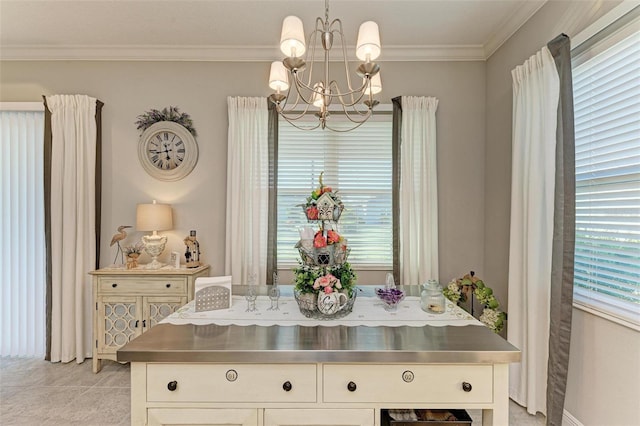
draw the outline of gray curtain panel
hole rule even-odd
[[[266,284],[273,284],[273,275],[277,270],[277,205],[278,165],[277,161],[278,157],[278,115],[275,106],[272,102],[268,101],[269,108],[268,117],[269,129],[268,127],[269,159],[269,195],[268,206],[269,212],[268,217],[267,254],[267,269]]]
[[[52,300],[51,233],[51,171],[52,147],[51,114],[48,108],[45,95],[43,98],[45,114],[44,131],[44,199],[45,221],[46,267],[46,345],[45,360],[51,361],[51,322]],[[97,99],[95,116],[96,122],[96,153],[95,186],[96,191],[95,206],[95,211],[96,261],[95,268],[99,269],[101,226],[101,193],[102,181],[101,176],[102,128],[101,113],[104,103]]]
[[[396,285],[401,285],[400,278],[400,260],[399,256],[400,242],[399,219],[399,198],[401,167],[400,157],[401,149],[401,132],[402,112],[401,97],[396,97],[392,99],[393,107],[392,136],[392,234],[393,256],[393,274]]]
[[[569,358],[572,316],[575,233],[575,142],[570,40],[568,36],[561,34],[546,45],[554,58],[560,80],[560,96],[558,108],[558,123],[557,127],[554,227],[552,254],[549,348],[547,391],[547,425],[562,425]]]

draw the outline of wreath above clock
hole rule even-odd
[[[142,130],[138,145],[138,156],[142,166],[146,172],[157,179],[165,181],[174,181],[184,178],[194,169],[198,159],[198,146],[195,138],[196,132],[191,119],[188,114],[180,112],[177,107],[171,106],[160,111],[153,109],[138,117],[136,124],[138,130]]]

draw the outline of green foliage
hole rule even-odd
[[[319,278],[327,274],[330,274],[339,279],[343,290],[348,291],[349,296],[352,296],[356,282],[357,276],[350,264],[346,262],[341,265],[321,268],[317,267],[310,267],[299,262],[299,266],[293,269],[295,280],[294,279],[295,288],[302,293],[317,293],[321,290],[313,288],[314,282]]]
[[[174,122],[183,126],[195,137],[197,134],[190,116],[186,113],[181,113],[178,107],[171,106],[162,110],[152,109],[137,117],[136,125],[138,130],[142,132],[155,123],[162,121],[169,121]]]

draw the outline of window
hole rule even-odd
[[[576,230],[574,294],[576,303],[601,312],[619,322],[640,326],[640,32],[638,28],[640,21],[637,17],[604,36],[596,36],[597,42],[588,41],[578,49],[574,49],[573,71],[576,150]]]
[[[303,131],[292,126],[284,120],[280,120],[278,138],[277,256],[279,267],[295,266],[300,256],[294,247],[299,239],[299,229],[306,226],[317,228],[315,223],[307,224],[301,205],[317,186],[320,173],[324,170],[324,184],[338,189],[345,207],[337,226],[340,234],[346,238],[351,249],[349,261],[361,269],[391,269],[393,260],[392,237],[392,114],[378,114],[357,129],[349,132],[315,131]]]

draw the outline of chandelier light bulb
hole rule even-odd
[[[363,61],[372,61],[378,58],[381,52],[381,49],[378,24],[372,21],[362,23],[359,29],[356,50],[356,56]]]
[[[270,71],[269,82],[269,87],[279,93],[279,92],[288,90],[289,86],[288,77],[288,70],[284,66],[282,62],[278,61],[274,61],[271,65]]]
[[[287,16],[283,22],[280,43],[280,48],[283,54],[289,57],[300,57],[305,54],[306,48],[303,25],[302,20],[295,16]]]
[[[374,95],[381,92],[382,90],[382,86],[381,81],[380,72],[377,73],[371,77],[371,84],[365,89],[365,93],[367,96]],[[363,84],[366,80],[366,78],[363,78]]]
[[[322,108],[324,105],[324,96],[320,93],[324,93],[324,88],[323,84],[320,82],[315,84],[313,88],[314,90],[312,98],[312,103],[315,107]]]

